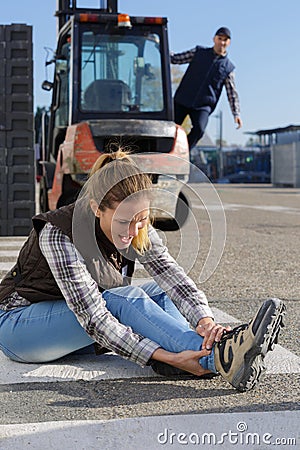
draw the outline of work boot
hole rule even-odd
[[[281,300],[274,298],[264,302],[252,320],[247,324],[241,325],[226,333],[214,347],[216,368],[223,378],[238,390],[242,392],[252,389],[258,382],[265,369],[264,360],[266,353],[274,348],[274,344],[277,343],[280,328],[283,327],[283,316],[285,313],[285,306]]]

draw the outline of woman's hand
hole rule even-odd
[[[158,348],[153,354],[151,358],[155,360],[161,361],[180,369],[191,373],[195,375],[200,376],[210,372],[209,370],[203,369],[199,362],[199,359],[204,356],[207,356],[212,352],[207,350],[194,351],[190,350],[183,351],[179,353],[174,353]]]
[[[207,356],[212,352],[205,349],[204,350],[198,351],[187,350],[176,354],[171,365],[191,373],[195,375],[200,376],[210,372],[209,370],[203,369],[198,360],[202,357]]]
[[[214,322],[212,318],[207,317],[200,320],[196,328],[197,333],[204,338],[202,345],[202,349],[211,350],[213,346],[214,342],[219,342],[222,337],[224,333],[231,330],[230,326],[225,327],[221,325]]]

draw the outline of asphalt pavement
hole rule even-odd
[[[0,397],[0,449],[42,448],[71,449],[144,449],[193,447],[250,448],[300,448],[300,440],[296,423],[299,419],[299,303],[300,297],[299,266],[300,234],[300,189],[274,188],[270,185],[215,185],[215,190],[201,184],[190,184],[186,191],[192,207],[191,217],[181,231],[163,233],[163,237],[173,255],[186,269],[197,284],[207,295],[219,322],[235,325],[249,321],[262,302],[269,297],[278,297],[284,300],[287,308],[285,323],[278,345],[268,360],[268,370],[259,386],[255,390],[240,394],[220,377],[209,380],[158,377],[148,368],[142,369],[113,355],[103,355],[97,360],[86,355],[72,356],[47,365],[24,365],[11,362],[1,354]],[[13,264],[24,237],[0,237],[0,278]],[[145,276],[138,267],[137,278]]]

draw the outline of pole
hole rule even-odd
[[[100,9],[106,10],[107,12],[112,13],[117,13],[118,9],[118,0],[100,0]]]
[[[219,120],[219,129],[218,127],[219,133],[219,148],[217,151],[217,139],[216,142],[217,162],[218,178],[223,178],[224,174],[224,162],[222,145],[223,137],[223,118],[222,111],[219,111],[219,113],[213,116]]]
[[[219,111],[219,122],[220,120],[219,127],[219,155],[220,165],[219,178],[223,178],[224,174],[224,162],[222,145],[223,135],[223,120],[222,111]]]
[[[118,11],[118,0],[107,0],[107,9],[109,13],[117,13]]]
[[[75,10],[76,8],[76,0],[65,0],[57,0],[56,4],[57,4],[56,14],[57,18],[57,37],[59,34],[60,30],[67,21],[69,17],[71,9]]]

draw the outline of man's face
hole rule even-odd
[[[225,55],[227,50],[227,48],[230,44],[230,38],[229,38],[225,35],[216,35],[213,40],[214,42],[214,51],[219,55]]]

